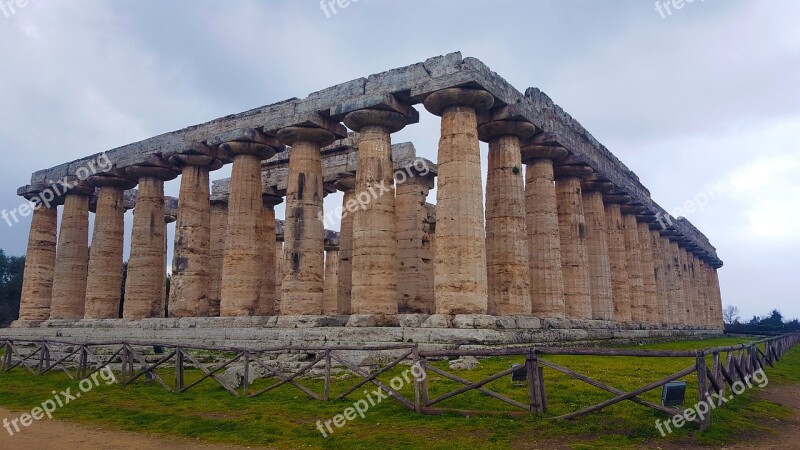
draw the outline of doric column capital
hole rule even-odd
[[[563,178],[578,178],[582,179],[587,177],[593,174],[592,168],[586,165],[559,165],[554,167],[554,174],[556,179]]]
[[[206,167],[211,171],[220,169],[224,164],[223,160],[226,155],[220,154],[220,149],[215,149],[204,144],[195,144],[184,150],[169,157],[169,162],[181,168],[187,166],[195,166]]]
[[[523,140],[530,139],[537,131],[536,127],[530,122],[522,120],[514,120],[506,119],[504,120],[491,120],[479,123],[478,132],[479,139],[485,142],[489,142],[495,139],[506,136],[513,136]]]
[[[371,126],[377,126],[382,128],[389,133],[394,133],[400,131],[407,125],[412,122],[409,117],[399,112],[390,110],[367,108],[348,113],[344,118],[345,125],[356,132],[360,132],[365,128]]]
[[[291,126],[278,130],[277,137],[281,143],[292,146],[299,142],[309,142],[317,144],[322,147],[330,145],[336,140],[337,136],[327,129],[316,127]]]
[[[277,152],[284,149],[276,137],[265,134],[257,130],[251,129],[243,129],[241,130],[235,130],[222,137],[222,141],[219,145],[219,149],[224,153],[232,158],[241,155],[248,155],[255,156],[263,160],[269,159]]]
[[[97,174],[92,176],[87,179],[87,182],[92,185],[100,188],[107,187],[116,188],[122,190],[126,190],[134,188],[137,184],[137,181],[133,179],[120,169],[113,169],[110,171]]]
[[[424,101],[424,107],[431,113],[437,116],[442,116],[446,109],[452,107],[469,107],[474,109],[478,112],[487,111],[494,105],[495,99],[492,94],[482,89],[466,88],[449,88],[434,92],[427,96]]]
[[[622,213],[628,215],[636,215],[640,214],[647,209],[642,205],[637,203],[628,203],[622,205],[621,208]]]
[[[621,191],[612,191],[603,195],[603,199],[606,204],[620,204],[620,205],[628,203],[632,200],[631,196]]]
[[[173,165],[167,162],[159,156],[154,155],[144,163],[131,166],[125,167],[124,171],[126,175],[137,179],[144,178],[155,178],[167,181],[175,179],[180,174],[180,170]]]

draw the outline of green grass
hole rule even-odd
[[[654,426],[656,419],[666,419],[665,415],[630,402],[624,402],[597,413],[568,422],[553,420],[556,416],[601,402],[612,395],[549,369],[544,370],[549,409],[544,416],[480,415],[468,418],[449,413],[441,416],[416,415],[389,398],[371,409],[364,418],[356,418],[326,439],[317,430],[315,422],[328,420],[364,396],[362,390],[376,388],[371,384],[351,394],[348,401],[317,402],[291,386],[284,386],[255,399],[234,397],[209,379],[184,394],[167,393],[160,385],[137,382],[129,386],[101,385],[55,413],[56,419],[100,424],[131,431],[166,434],[199,439],[206,442],[270,446],[280,448],[423,448],[430,449],[463,448],[504,449],[534,441],[567,441],[575,448],[627,448],[661,438]],[[633,390],[694,364],[693,358],[652,358],[551,356],[545,358],[622,390]],[[740,430],[753,430],[769,419],[788,417],[792,412],[774,403],[758,399],[749,392],[714,412],[711,431],[701,433],[691,424],[665,439],[685,444],[721,445],[735,441]],[[77,389],[77,382],[69,380],[63,372],[34,376],[23,367],[0,375],[0,404],[19,411],[28,411],[50,397],[53,390]],[[438,406],[474,410],[513,411],[514,407],[474,391],[447,400]],[[435,362],[436,366],[475,382],[524,361],[521,357],[482,359],[478,369],[463,372],[448,370],[446,361]],[[788,352],[775,369],[768,370],[770,384],[800,383],[800,347]],[[721,338],[698,341],[683,341],[640,346],[636,348],[685,350],[736,344],[742,339]],[[523,403],[527,402],[527,388],[512,386],[507,376],[488,384],[488,388]],[[430,373],[431,399],[462,386]],[[334,382],[332,393],[341,393],[356,382],[357,378]],[[686,403],[693,403],[697,395],[696,377],[690,376]],[[322,380],[303,379],[302,383],[316,392],[322,392]],[[401,366],[378,378],[386,383],[406,368]],[[658,389],[643,396],[654,403],[660,402]],[[253,390],[270,385],[275,380],[258,380]],[[187,384],[201,375],[196,371],[188,371]],[[407,398],[413,398],[412,387],[405,387],[402,392]],[[167,370],[159,372],[167,381],[172,374]]]

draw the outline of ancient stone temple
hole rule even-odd
[[[36,172],[17,193],[37,205],[31,226],[20,316],[12,331],[21,337],[152,338],[212,342],[418,342],[434,345],[505,344],[559,340],[713,333],[722,329],[721,301],[717,271],[723,265],[707,238],[685,218],[673,218],[656,203],[638,177],[568,114],[536,87],[520,92],[478,60],[455,53],[344,83],[310,94],[200,124]],[[436,142],[396,143],[392,135],[419,122],[421,112],[438,117],[441,124],[436,162],[419,157],[417,147],[435,148]],[[166,223],[176,222],[170,296],[165,295]],[[124,246],[131,246],[124,300],[119,295]],[[164,182],[181,177],[178,199],[164,196]],[[325,211],[323,198],[340,190],[342,207]],[[130,242],[124,236],[125,210],[135,211]],[[212,181],[214,171],[231,163],[231,178]],[[488,144],[488,167],[481,167],[481,143]],[[95,162],[102,154],[112,165],[99,171]],[[285,205],[285,220],[276,220],[276,206]]]

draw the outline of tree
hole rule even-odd
[[[738,323],[740,319],[740,312],[738,307],[734,305],[728,305],[723,311],[723,319],[725,323],[730,324]]]
[[[0,324],[6,324],[18,318],[23,276],[25,261],[25,257],[10,257],[6,255],[4,251],[0,248]]]

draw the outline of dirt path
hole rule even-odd
[[[794,417],[784,420],[776,420],[772,423],[763,424],[769,428],[776,432],[771,435],[754,437],[752,441],[727,447],[723,450],[742,450],[755,448],[773,450],[792,450],[800,448],[800,384],[788,385],[770,386],[765,390],[757,394],[757,397],[780,404],[795,411]]]
[[[124,450],[161,449],[180,450],[203,450],[246,449],[242,447],[213,445],[205,445],[194,441],[159,437],[107,429],[100,427],[46,419],[35,423],[12,436],[8,432],[5,428],[0,428],[0,448],[20,450],[39,450],[44,448]],[[17,411],[13,412],[0,406],[0,419],[5,418],[13,419],[19,416],[23,412]]]

